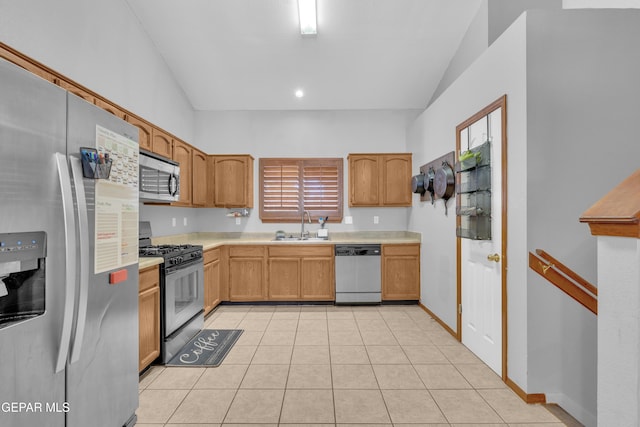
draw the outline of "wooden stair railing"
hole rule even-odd
[[[535,271],[550,282],[593,313],[597,316],[597,288],[546,252],[540,249],[536,249],[536,254],[529,252],[529,267]]]

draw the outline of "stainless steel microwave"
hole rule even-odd
[[[180,176],[180,170],[179,163],[147,151],[140,150],[139,163],[139,197],[140,201],[174,202],[179,200]]]

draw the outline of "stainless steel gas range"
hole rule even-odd
[[[165,364],[194,336],[204,328],[204,294],[203,247],[198,245],[151,245],[151,227],[149,222],[139,222],[139,257],[161,257],[165,259],[160,269],[161,307],[161,349],[160,362]]]

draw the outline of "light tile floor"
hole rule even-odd
[[[378,427],[408,424],[415,426],[549,427],[566,425],[544,406],[526,404],[472,353],[458,342],[417,305],[362,307],[268,305],[225,305],[217,308],[206,320],[205,327],[215,329],[244,329],[244,332],[219,368],[190,368],[153,366],[140,380],[140,406],[138,410],[138,427],[216,427],[228,425],[262,424],[254,427],[313,424],[317,427],[357,424],[361,427],[374,424]]]

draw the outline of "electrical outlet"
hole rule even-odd
[[[241,225],[241,219],[240,217],[236,217],[235,220],[236,225]]]
[[[373,218],[373,222],[374,224],[378,224],[379,222],[379,216],[374,216]]]
[[[351,216],[345,216],[344,219],[344,223],[347,224],[352,224],[353,222],[353,217]]]
[[[184,217],[183,220],[183,225],[186,226],[187,226],[187,217]]]
[[[176,218],[172,218],[172,227],[176,227]]]

